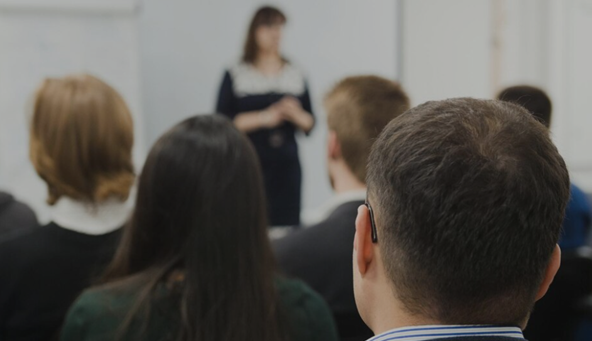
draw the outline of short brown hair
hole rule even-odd
[[[399,83],[377,76],[354,76],[343,79],[326,95],[325,102],[329,129],[335,132],[341,145],[341,151],[345,162],[359,181],[365,183],[366,177],[366,165],[372,143],[386,125],[393,119],[409,109],[410,105],[409,98]]]
[[[251,64],[255,62],[259,49],[256,40],[256,30],[261,26],[270,26],[276,24],[285,24],[287,21],[285,14],[277,8],[269,6],[265,6],[258,9],[250,23],[243,51],[242,61]],[[286,62],[285,58],[282,59]]]
[[[539,120],[543,124],[547,127],[550,127],[552,115],[552,103],[548,95],[541,89],[533,86],[525,85],[520,85],[516,86],[513,86],[506,88],[499,93],[497,97],[500,100],[515,103],[525,108]]]
[[[534,305],[535,297],[558,239],[570,190],[569,176],[564,161],[550,139],[546,128],[540,124],[523,108],[517,105],[500,101],[461,98],[426,103],[410,110],[391,122],[373,145],[368,167],[369,200],[374,209],[383,263],[397,296],[410,312],[448,324],[486,324],[517,325],[523,323]]]
[[[35,97],[30,135],[30,158],[38,174],[48,184],[48,203],[53,204],[63,195],[74,199],[96,203],[113,196],[125,200],[135,179],[131,156],[133,141],[133,124],[130,112],[122,97],[111,87],[96,77],[84,74],[44,80]]]

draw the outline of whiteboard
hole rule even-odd
[[[137,2],[120,0],[114,1],[81,0],[73,1],[36,1],[24,0],[12,1],[0,0],[0,123],[0,188],[10,192],[33,208],[42,222],[48,222],[48,208],[45,203],[46,195],[46,186],[37,176],[28,159],[28,129],[27,118],[30,114],[32,95],[44,77],[59,77],[70,73],[85,72],[91,73],[101,78],[117,89],[124,97],[134,115],[136,131],[136,145],[134,152],[134,160],[138,166],[143,159],[143,130],[141,116],[140,81],[137,28]]]

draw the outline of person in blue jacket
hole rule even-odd
[[[562,227],[562,231],[559,244],[563,251],[573,250],[587,244],[592,218],[592,210],[586,195],[582,190],[572,183],[570,191],[571,196],[567,207]],[[526,85],[507,87],[498,94],[498,99],[519,104],[528,110],[543,124],[548,128],[550,127],[552,112],[552,103],[548,95],[542,90],[538,88]]]

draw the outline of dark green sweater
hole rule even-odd
[[[70,309],[63,328],[61,337],[61,341],[93,341],[114,340],[122,320],[133,301],[132,295],[114,294],[112,290],[90,290],[83,293]],[[285,279],[281,278],[276,281],[281,303],[291,326],[291,341],[337,341],[338,337],[331,313],[323,299],[305,284],[299,281]],[[151,318],[147,331],[142,336],[142,341],[174,340],[175,329],[170,327],[175,325],[175,311],[167,312],[168,308],[159,306],[157,318]],[[140,325],[132,324],[130,332],[126,334],[122,341],[139,340]],[[175,305],[169,305],[171,310],[175,309]]]

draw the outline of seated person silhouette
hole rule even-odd
[[[372,143],[386,124],[409,108],[409,99],[400,85],[395,82],[377,76],[356,76],[347,78],[338,83],[328,94],[325,100],[329,133],[326,150],[328,170],[335,196],[324,208],[324,215],[318,223],[302,228],[280,240],[275,240],[274,245],[280,267],[286,274],[302,279],[323,296],[330,306],[337,324],[341,340],[355,341],[364,340],[373,334],[361,319],[356,308],[353,293],[353,280],[351,268],[352,257],[351,248],[355,229],[354,224],[358,206],[363,204],[366,194],[366,164]]]

